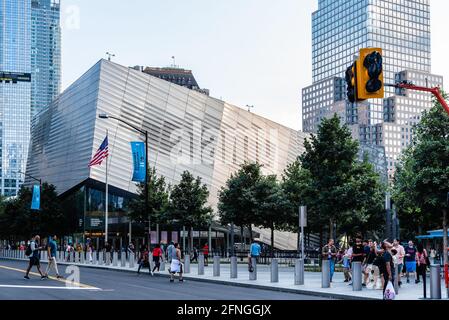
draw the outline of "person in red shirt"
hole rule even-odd
[[[154,268],[153,269],[151,272],[152,276],[157,268],[158,273],[160,270],[160,264],[162,257],[163,259],[162,251],[160,247],[160,244],[157,244],[152,253],[153,255]]]
[[[209,252],[209,248],[208,243],[206,243],[203,248],[203,249],[204,258],[205,266],[208,266],[208,260]]]

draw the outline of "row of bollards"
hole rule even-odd
[[[118,266],[125,267],[127,266],[132,269],[136,267],[136,258],[134,253],[122,253],[119,260],[118,252],[101,252],[95,253],[87,252],[86,254],[77,252],[68,254],[63,251],[58,251],[56,257],[59,262],[72,262],[84,264],[102,265],[118,267]],[[430,265],[430,299],[437,300],[442,299],[441,276],[441,269],[440,265]],[[352,281],[353,291],[362,291],[363,275],[361,262],[353,262],[352,267]],[[297,259],[295,263],[294,276],[294,285],[304,285],[304,271],[305,265],[303,259]],[[331,266],[329,260],[322,260],[322,288],[331,288],[330,270]],[[10,250],[2,249],[0,252],[0,257],[16,259],[26,259],[24,250]],[[278,259],[273,259],[270,268],[270,279],[271,283],[279,283],[279,263]],[[230,257],[230,279],[238,279],[238,268],[237,257]],[[251,258],[249,268],[249,280],[253,281],[257,280],[257,258]],[[213,259],[213,277],[221,277],[220,262],[220,257],[216,255]],[[198,275],[204,275],[205,258],[203,254],[198,255]],[[394,286],[397,295],[399,292],[399,279],[398,275],[400,271],[396,265],[394,271]],[[190,255],[186,255],[184,261],[184,273],[189,274],[191,271]],[[48,261],[48,255],[46,251],[41,251],[41,261]],[[160,267],[160,271],[165,271],[165,261],[161,261]],[[426,293],[423,297],[426,298]]]

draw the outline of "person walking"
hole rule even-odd
[[[343,281],[346,283],[350,282],[352,278],[350,270],[351,268],[350,264],[351,256],[351,255],[348,248],[344,252],[342,260],[343,267],[345,280]]]
[[[147,266],[149,269],[149,273],[152,274],[152,272],[149,260],[149,252],[146,246],[145,245],[142,249],[141,256],[139,259],[138,264],[138,269],[137,274],[140,274],[140,271],[142,267],[146,268]]]
[[[415,283],[418,283],[418,279],[416,271],[416,253],[417,251],[414,245],[413,241],[409,241],[408,245],[405,249],[405,255],[406,273],[407,283],[410,283],[409,277],[411,272],[412,273],[413,273],[415,277]]]
[[[373,275],[374,271],[374,262],[376,258],[376,248],[373,242],[370,239],[369,243],[370,247],[370,250],[366,256],[364,262],[364,280],[365,286],[368,286],[371,282],[371,276]]]
[[[152,271],[151,270],[151,275],[153,276],[156,269],[157,269],[158,273],[160,270],[160,265],[161,261],[163,258],[162,251],[159,244],[157,244],[153,250],[152,254],[153,256],[154,267]]]
[[[393,243],[393,247],[397,252],[397,256],[396,254],[397,259],[398,271],[398,285],[401,286],[402,284],[401,277],[402,279],[402,272],[404,265],[405,250],[403,246],[400,243],[399,239],[394,239]]]
[[[248,262],[248,267],[250,272],[254,272],[253,265],[253,258],[255,262],[256,265],[260,256],[261,251],[261,247],[259,243],[258,244],[259,239],[255,238],[254,240],[253,238],[253,242],[250,247],[250,250]]]
[[[422,243],[419,243],[417,246],[416,260],[417,268],[417,283],[421,282],[420,281],[420,276],[422,276],[424,282],[425,280],[428,263],[429,260],[427,251],[424,247]]]
[[[195,261],[198,263],[198,251],[197,247],[194,247],[193,250],[193,258],[191,260],[192,264],[194,260]]]
[[[173,283],[175,274],[178,273],[179,275],[179,282],[184,282],[183,278],[182,274],[183,274],[182,258],[181,249],[179,243],[175,243],[174,246],[175,250],[171,250],[171,262],[169,271],[170,275],[170,282]]]
[[[208,267],[206,266],[208,266],[209,248],[208,243],[205,243],[205,244],[202,251],[203,251],[204,259],[204,266]]]
[[[392,256],[389,251],[387,245],[384,241],[379,252],[379,268],[381,276],[383,280],[383,296],[385,296],[385,292],[389,282],[393,282],[394,281],[393,274],[393,260]]]
[[[335,269],[335,261],[337,254],[337,249],[334,244],[334,240],[333,239],[329,239],[328,244],[323,247],[322,250],[322,260],[329,260],[330,264],[330,282],[332,282]]]
[[[56,273],[57,279],[62,279],[63,277],[59,274],[56,257],[57,251],[57,245],[56,240],[57,242],[57,237],[55,234],[52,239],[51,237],[47,245],[48,257],[48,265],[45,274],[45,278],[48,278],[49,272],[52,266],[53,267],[54,267]]]
[[[170,264],[172,262],[172,258],[174,253],[175,250],[176,252],[176,249],[174,245],[174,243],[172,240],[167,248],[167,260]]]
[[[26,254],[29,258],[29,265],[26,271],[26,275],[23,277],[28,280],[29,280],[29,273],[33,266],[36,266],[38,271],[41,276],[41,280],[45,280],[45,276],[41,271],[40,266],[40,262],[39,251],[43,249],[43,247],[39,247],[40,237],[39,235],[34,236],[31,241],[29,246],[26,251]]]

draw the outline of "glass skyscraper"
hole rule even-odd
[[[0,167],[0,191],[3,196],[15,196],[23,182],[30,139],[31,119],[32,115],[48,105],[59,92],[60,74],[60,40],[59,17],[59,1],[41,0],[0,0]]]
[[[430,8],[429,0],[404,0],[400,1],[386,0],[319,0],[319,8],[312,16],[312,45],[313,85],[303,89],[303,131],[308,132],[315,132],[322,119],[333,115],[337,105],[345,105],[345,112],[338,113],[352,128],[354,136],[364,143],[385,147],[390,171],[394,169],[394,163],[401,151],[411,141],[395,141],[396,148],[388,148],[385,137],[385,123],[406,126],[410,129],[419,114],[426,108],[430,107],[431,99],[430,95],[413,92],[406,94],[412,96],[415,100],[399,99],[394,88],[386,88],[385,99],[376,99],[354,104],[346,102],[345,85],[341,85],[347,68],[352,64],[360,48],[379,47],[383,49],[385,83],[394,83],[398,80],[404,80],[404,71],[409,80],[435,86],[442,84],[442,78],[431,74],[431,53]],[[394,116],[400,110],[399,101],[406,107],[411,119],[401,120]],[[401,127],[393,130],[400,132]],[[391,107],[395,100],[395,107]]]
[[[32,90],[31,111],[33,116],[40,112],[44,108],[49,105],[60,92],[61,72],[61,40],[60,17],[60,0],[31,0],[32,7],[31,26],[31,52],[32,74]]]
[[[12,74],[31,74],[31,1],[21,0],[0,0],[0,72],[2,81],[0,83],[0,173],[1,193],[6,196],[15,196],[25,177],[18,171],[25,172],[30,136],[30,127],[31,83],[26,81],[14,81],[18,79]]]

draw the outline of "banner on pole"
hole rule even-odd
[[[131,142],[132,155],[133,161],[133,176],[132,181],[137,182],[145,182],[146,168],[146,161],[145,144],[142,142]]]
[[[40,210],[40,186],[38,185],[34,185],[33,190],[32,202],[31,207],[32,210]]]

